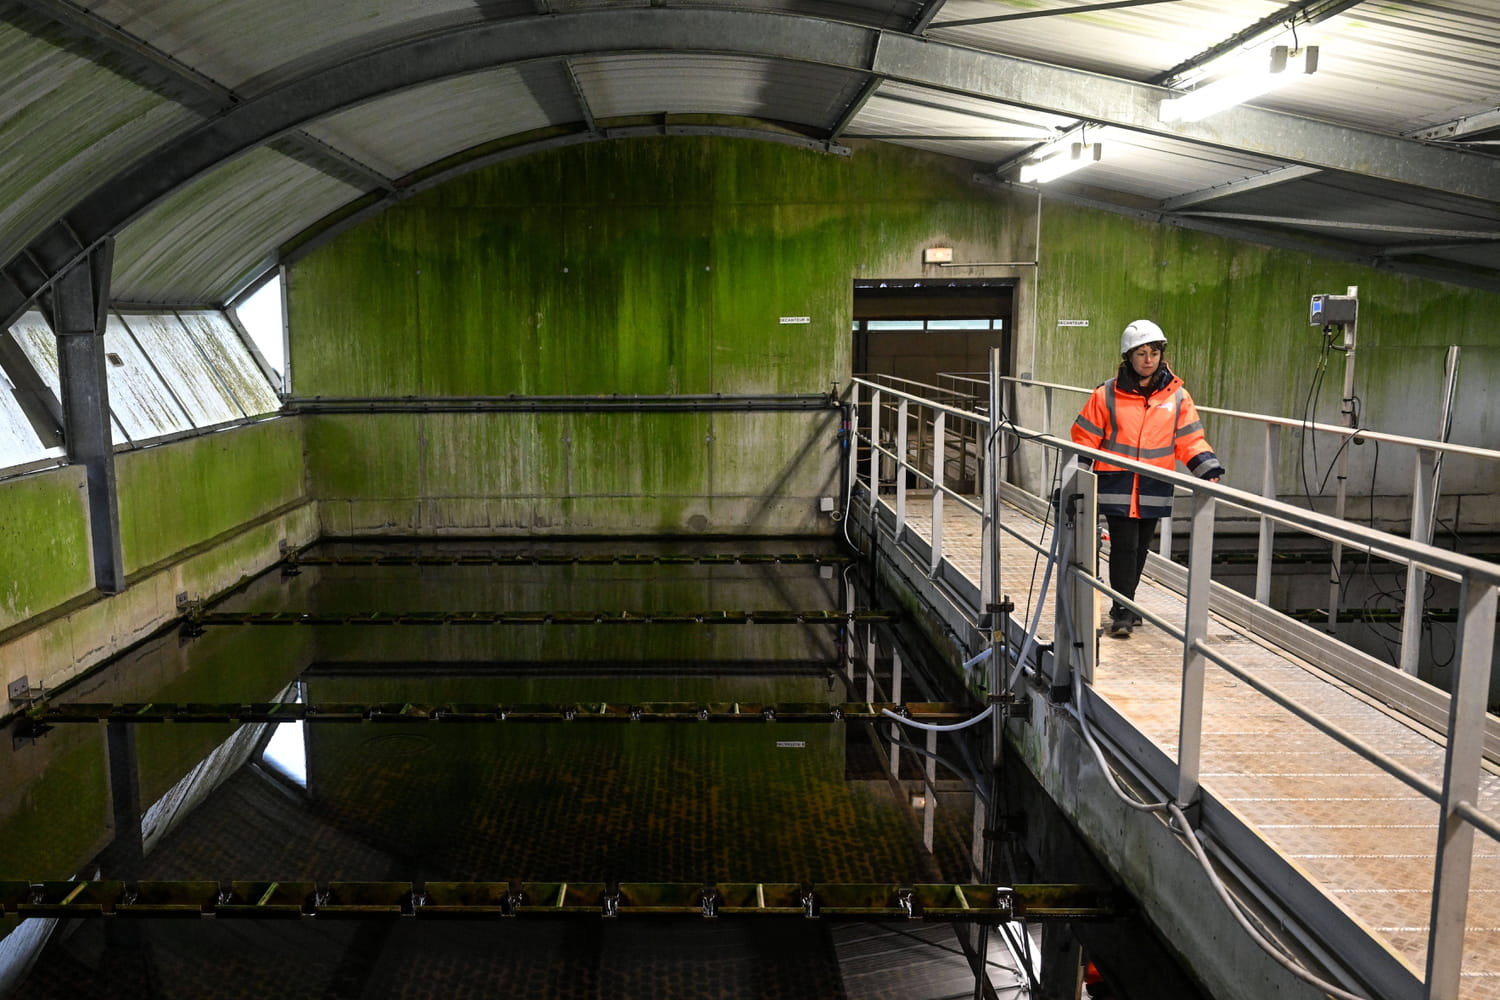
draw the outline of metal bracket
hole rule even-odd
[[[24,675],[10,682],[7,687],[7,692],[10,703],[26,707],[30,707],[34,700],[31,694],[28,676]]]
[[[1002,719],[1014,719],[1025,722],[1030,721],[1031,703],[1030,694],[1016,694],[1009,692],[988,695],[987,704],[996,706]]]

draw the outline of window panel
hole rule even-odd
[[[182,406],[172,395],[119,316],[111,313],[107,320],[104,340],[107,354],[106,372],[111,410],[131,439],[137,441],[193,429]]]
[[[28,311],[10,330],[38,376],[57,397],[61,399],[60,379],[56,337],[41,313],[37,311]],[[130,439],[112,412],[111,429],[112,444],[129,443]]]
[[[46,447],[36,433],[15,395],[15,387],[4,372],[0,370],[0,469],[44,460],[61,458],[64,453],[61,447]]]
[[[243,414],[232,398],[228,398],[223,384],[215,375],[190,333],[174,314],[131,314],[122,314],[119,319],[132,333],[137,344],[148,358],[176,401],[186,413],[193,426],[202,427],[239,419]]]
[[[211,309],[179,313],[108,314],[104,342],[113,445],[126,445],[277,413],[281,401],[226,314]],[[45,448],[24,414],[8,378],[0,382],[0,469],[66,455],[63,448]],[[62,399],[56,336],[40,310],[26,312],[11,329],[22,354],[43,384]]]
[[[280,401],[234,327],[223,313],[205,310],[179,313],[181,320],[221,379],[222,384],[245,415],[251,417],[273,414],[280,409]]]

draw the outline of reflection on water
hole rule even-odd
[[[12,753],[0,798],[0,879],[526,881],[904,883],[972,880],[973,782],[939,771],[932,852],[911,806],[927,761],[905,752],[900,783],[891,781],[870,723],[603,723],[510,721],[473,723],[140,724],[126,746],[107,741],[103,725],[60,725]],[[831,704],[868,698],[893,701],[889,629],[833,624],[718,624],[719,611],[843,611],[866,606],[837,550],[807,541],[738,541],[709,548],[675,543],[320,545],[289,571],[273,570],[214,603],[202,629],[165,631],[53,697],[55,702],[241,703],[299,699],[311,704],[533,705],[678,703]],[[204,925],[85,920],[56,936],[23,988],[26,996],[79,995],[140,976],[155,995],[393,996],[403,962],[461,962],[444,941],[483,940],[485,931],[325,926],[300,941],[242,924],[231,938]],[[596,973],[641,932],[569,928],[517,931],[506,934],[521,947],[481,976],[548,984],[526,995],[661,995],[661,969],[721,970],[740,984],[730,992],[703,981],[679,995],[832,996],[824,931],[680,928],[676,936],[653,934],[655,973],[619,967],[654,993],[615,992],[569,980],[544,960],[556,948],[592,948]],[[223,615],[275,611],[336,615],[526,612],[571,613],[580,624],[228,624]],[[902,701],[955,697],[921,670],[929,653],[905,651]],[[112,829],[126,795],[121,775],[133,782],[139,813]],[[674,623],[622,624],[621,614],[674,616]],[[391,978],[378,988],[371,976],[378,960]],[[702,949],[725,949],[717,966]]]

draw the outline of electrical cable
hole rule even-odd
[[[1196,832],[1179,806],[1171,801],[1145,802],[1126,792],[1120,784],[1093,733],[1083,709],[1083,685],[1081,673],[1074,671],[1072,679],[1073,698],[1067,709],[1078,722],[1082,734],[1111,790],[1130,808],[1144,812],[1166,812],[1170,817],[1171,827],[1184,836],[1209,881],[1228,910],[1254,943],[1291,974],[1339,1000],[1366,1000],[1359,996],[1322,979],[1301,966],[1296,959],[1278,944],[1268,939],[1252,923],[1242,904],[1232,896],[1222,878],[1214,868]],[[1061,612],[1072,628],[1071,611],[1064,598]],[[1066,588],[1059,588],[1059,596],[1064,595]]]
[[[950,724],[943,724],[923,723],[901,715],[889,709],[882,709],[882,715],[909,727],[931,732],[951,732],[960,731],[971,727],[985,720],[994,712],[995,706],[990,705],[977,715],[961,722]]]
[[[905,740],[886,737],[891,746],[903,749],[931,759],[940,764],[971,793],[988,807],[989,795],[978,783],[972,774],[966,776],[954,762],[935,752]]]

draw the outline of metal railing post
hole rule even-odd
[[[991,614],[991,608],[997,604],[999,573],[998,486],[1001,469],[999,423],[1000,401],[1003,387],[999,377],[1000,353],[998,347],[990,350],[987,407],[989,411],[989,421],[974,421],[983,446],[976,454],[981,459],[982,477],[981,553],[980,614]]]
[[[1461,802],[1475,807],[1479,801],[1487,697],[1493,662],[1498,588],[1465,577],[1461,586],[1459,629],[1440,809],[1426,980],[1429,1000],[1458,1000],[1474,845],[1475,828],[1455,811]]]
[[[938,732],[929,729],[926,734],[926,752],[925,765],[926,786],[924,791],[923,842],[929,853],[933,850],[935,831],[935,817],[937,801],[936,788],[936,757]]]
[[[1207,661],[1198,646],[1206,640],[1210,594],[1215,498],[1207,494],[1196,494],[1192,521],[1184,628],[1183,667],[1179,730],[1179,746],[1177,803],[1185,808],[1193,804],[1199,793],[1201,762],[1204,685]]]
[[[933,421],[932,443],[933,451],[931,517],[931,545],[930,574],[935,577],[939,570],[943,557],[943,529],[944,483],[944,458],[946,413],[938,410]]]
[[[1054,602],[1054,667],[1051,685],[1055,690],[1071,687],[1073,671],[1077,670],[1087,684],[1093,681],[1095,656],[1095,589],[1086,581],[1097,571],[1097,480],[1093,473],[1075,469],[1074,473],[1062,482],[1056,531],[1070,531],[1070,558],[1062,565],[1055,567],[1057,594],[1067,594],[1063,600]]]
[[[902,396],[898,405],[898,420],[896,450],[896,513],[895,536],[898,540],[904,537],[906,530],[906,508],[908,451],[908,418],[909,400]]]
[[[889,756],[890,774],[893,779],[900,780],[900,748],[897,742],[901,736],[902,724],[892,721],[890,725],[889,735],[892,742]],[[893,648],[891,694],[892,703],[902,704],[903,664],[899,648]]]
[[[1260,604],[1269,605],[1275,523],[1263,513],[1258,519],[1259,523],[1255,589],[1255,600]],[[1268,423],[1265,427],[1263,461],[1261,481],[1261,495],[1272,500],[1277,499],[1277,470],[1280,442],[1280,428]]]
[[[869,507],[871,518],[871,529],[873,538],[875,525],[874,514],[880,490],[879,465],[881,458],[881,449],[880,432],[882,423],[880,410],[882,392],[878,389],[873,389],[871,397],[870,410],[871,414],[870,427],[871,448],[869,458],[869,480],[870,484]]]
[[[849,517],[853,504],[853,499],[858,483],[859,466],[858,459],[860,387],[857,381],[852,383],[850,388],[849,419],[846,442],[849,449],[849,455],[847,464],[848,488],[847,502],[842,513],[842,517]]]
[[[1425,602],[1426,572],[1413,561],[1407,564],[1405,597],[1402,618],[1402,635],[1399,668],[1406,673],[1416,675],[1418,670]],[[1432,535],[1433,486],[1438,454],[1428,449],[1418,449],[1414,474],[1409,537],[1414,541],[1430,543]]]

